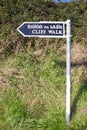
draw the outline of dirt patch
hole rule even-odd
[[[72,63],[72,72],[71,70],[72,74],[72,77],[75,78],[75,82],[74,80],[75,84],[81,82],[87,82],[87,48],[79,44],[74,44],[72,47],[71,54],[72,59],[71,57],[72,61],[71,59]]]
[[[84,65],[87,66],[87,48],[79,44],[74,44],[71,51],[72,55],[72,66],[80,65]]]
[[[16,68],[2,67],[4,68],[0,68],[0,90],[4,90],[9,87],[10,87],[9,81],[8,78],[13,78],[14,80],[23,79],[24,78]]]
[[[6,81],[4,77],[2,76],[0,76],[0,86],[2,84],[6,84]]]
[[[5,77],[1,75],[0,76],[0,93],[5,90],[6,90],[7,86],[8,88],[8,83]]]

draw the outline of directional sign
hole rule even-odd
[[[65,33],[64,28],[64,23],[62,22],[25,22],[16,29],[25,37],[61,37],[65,36],[64,31]]]
[[[71,82],[71,20],[68,20],[64,22],[25,22],[16,29],[25,37],[40,37],[55,38],[66,38],[67,47],[66,51],[67,55],[66,62],[66,122],[68,126],[70,122],[70,113],[71,115],[70,111],[71,113],[70,106],[70,98]]]

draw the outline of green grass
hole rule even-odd
[[[0,99],[0,129],[8,129],[6,130],[14,128],[15,129],[22,123],[23,123],[27,116],[27,112],[26,105],[19,97],[14,89],[10,89],[3,93],[2,97]]]
[[[87,114],[86,106],[87,92],[87,83],[85,79],[83,82],[77,82],[79,83],[75,85],[75,74],[73,74],[72,85],[72,114],[71,123],[68,129],[67,125],[66,127],[65,114],[65,96],[66,89],[65,82],[65,68],[66,70],[65,63],[66,65],[65,60],[63,54],[61,57],[54,51],[56,50],[51,50],[50,52],[39,58],[35,57],[33,54],[29,53],[21,53],[17,56],[16,57],[12,57],[12,56],[7,59],[1,67],[2,72],[4,75],[4,72],[5,68],[9,68],[10,71],[5,74],[5,77],[9,84],[9,88],[6,88],[5,91],[0,94],[0,129],[3,130],[82,130],[86,130],[87,118],[86,114]]]

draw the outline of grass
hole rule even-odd
[[[87,87],[87,83],[86,79],[80,81],[75,85],[76,80],[75,81],[75,76],[76,76],[77,79],[77,75],[79,76],[79,72],[78,74],[76,75],[73,72],[72,77],[72,105],[71,103],[72,109],[72,114],[71,123],[69,127],[70,128],[67,128],[65,120],[65,95],[66,89],[65,82],[65,68],[66,70],[65,63],[65,59],[63,55],[60,57],[55,50],[50,50],[50,53],[46,53],[38,58],[32,53],[31,52],[27,53],[21,53],[17,56],[13,57],[12,56],[7,59],[0,67],[1,71],[9,85],[10,86],[4,90],[6,91],[1,92],[0,97],[0,129],[3,130],[82,130],[82,129],[86,130],[87,125],[87,115],[86,117],[87,112],[86,108],[87,90],[86,85]],[[6,72],[5,74],[5,70],[6,68]]]
[[[20,99],[15,90],[11,89],[9,91],[8,89],[0,99],[0,116],[1,114],[0,119],[0,129],[12,129],[12,128],[16,129],[18,125],[19,125],[24,122],[25,118],[27,117],[26,104]]]

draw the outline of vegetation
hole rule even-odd
[[[3,130],[87,130],[87,69],[87,21],[87,1],[82,1],[78,2],[72,1],[70,3],[66,3],[58,2],[60,3],[55,3],[51,1],[39,0],[23,0],[25,1],[19,0],[10,0],[8,1],[4,0],[0,1],[1,8],[1,12],[0,14],[1,18],[0,25],[1,30],[0,37],[1,40],[0,45],[0,129]],[[25,38],[18,33],[16,29],[21,24],[25,21],[65,21],[70,18],[72,22],[72,36],[73,34],[72,41],[73,45],[72,46],[72,82],[71,105],[71,119],[70,126],[66,127],[65,114],[65,108],[66,76],[65,78],[66,72],[66,58],[65,39],[53,39]]]

